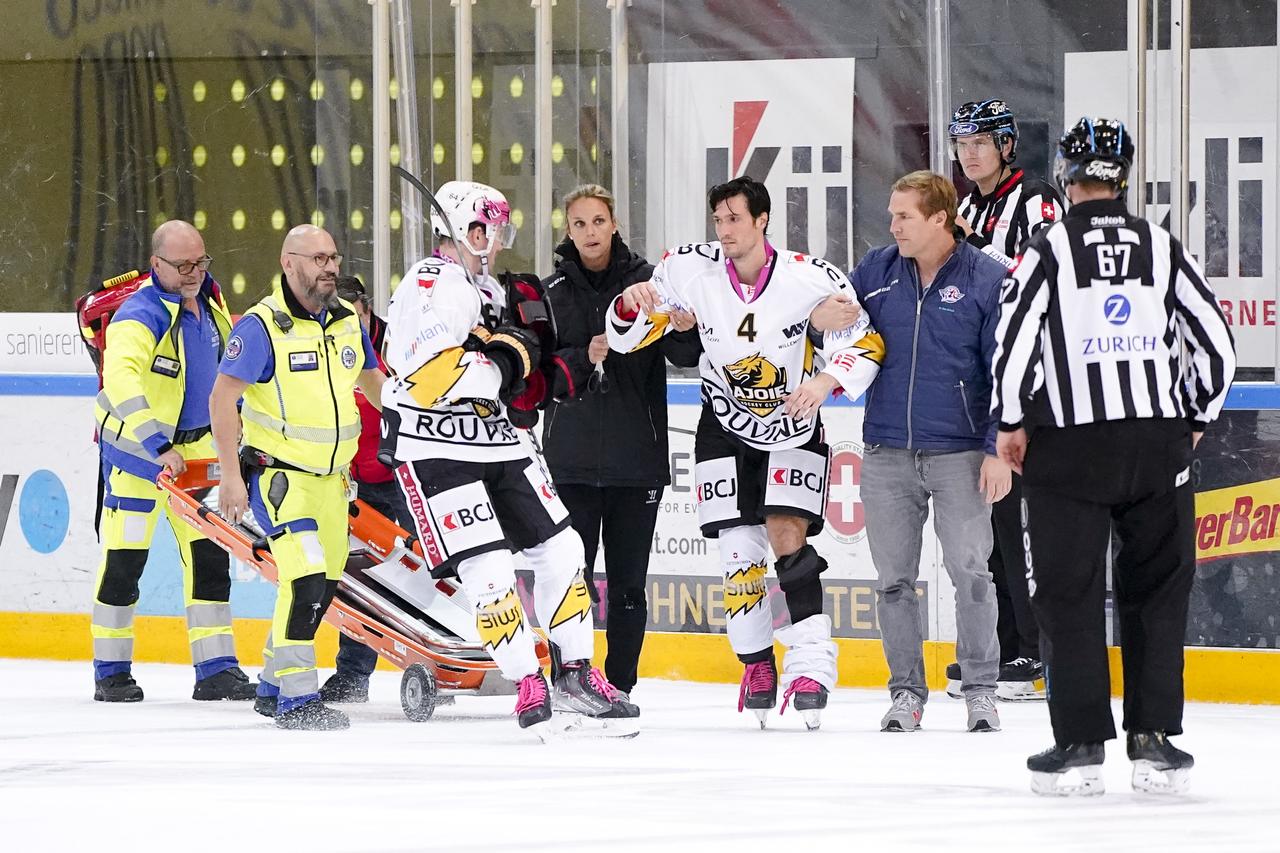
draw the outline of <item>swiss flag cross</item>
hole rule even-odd
[[[1054,204],[1050,201],[1044,201],[1042,204],[1042,218],[1046,221],[1052,221],[1055,219],[1056,215]]]

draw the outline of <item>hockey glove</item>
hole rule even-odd
[[[538,409],[543,407],[547,393],[547,383],[542,370],[535,370],[526,378],[524,390],[509,401],[507,408],[507,416],[512,425],[520,429],[532,429],[538,422]]]
[[[507,403],[525,390],[524,378],[534,371],[540,360],[540,348],[537,336],[527,330],[512,326],[503,326],[496,329],[483,348],[483,353],[498,366],[501,373],[500,399]]]

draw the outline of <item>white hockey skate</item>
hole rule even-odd
[[[1031,789],[1035,794],[1043,796],[1098,796],[1105,792],[1102,770],[1105,749],[1101,743],[1076,744],[1065,747],[1055,746],[1027,759],[1027,765],[1031,773]]]

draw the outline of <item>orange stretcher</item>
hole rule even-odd
[[[505,679],[483,647],[475,627],[473,609],[456,578],[432,578],[416,542],[407,532],[362,501],[354,500],[349,509],[350,552],[348,562],[324,619],[344,634],[368,646],[403,671],[400,690],[403,713],[414,722],[428,720],[438,705],[451,703],[455,695],[515,695],[517,685]],[[171,508],[193,528],[275,584],[277,571],[268,540],[246,523],[232,524],[218,513],[213,491],[221,478],[218,460],[188,460],[186,472],[176,479],[163,472],[157,481]],[[535,649],[542,667],[550,665],[549,646],[540,631],[535,635]]]

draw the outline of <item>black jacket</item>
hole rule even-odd
[[[543,430],[543,448],[553,479],[558,483],[604,486],[656,486],[669,484],[665,356],[680,367],[696,366],[701,348],[696,331],[671,333],[659,343],[632,354],[610,352],[604,363],[607,391],[603,393],[592,379],[594,369],[586,352],[592,337],[604,332],[606,307],[629,285],[650,280],[654,267],[635,254],[614,234],[610,264],[594,287],[583,269],[577,249],[568,238],[558,247],[556,273],[542,280],[556,325],[559,346],[552,363],[550,395]]]

